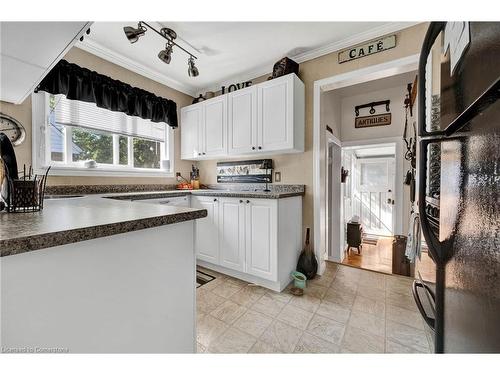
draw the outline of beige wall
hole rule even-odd
[[[75,47],[65,56],[66,60],[95,71],[151,92],[159,96],[173,100],[177,103],[178,113],[180,118],[179,109],[192,103],[192,97],[187,95],[114,64]],[[103,177],[63,176],[49,176],[48,185],[86,184],[156,184],[161,183],[170,184],[175,183],[175,178],[157,177]],[[29,97],[20,106],[0,101],[0,111],[9,115],[20,121],[26,129],[27,137],[23,144],[15,148],[19,166],[31,164],[31,98]],[[192,163],[180,160],[180,129],[174,130],[175,138],[175,171],[181,172],[183,176],[188,176]]]
[[[276,171],[280,171],[282,175],[282,183],[291,184],[306,184],[303,211],[303,227],[313,227],[313,189],[312,185],[313,177],[313,89],[315,81],[350,71],[420,53],[421,46],[428,24],[419,24],[409,28],[405,29],[397,33],[397,46],[393,49],[342,64],[338,64],[337,53],[332,53],[300,64],[299,75],[305,86],[306,93],[305,98],[306,102],[305,109],[306,116],[305,153],[273,156]],[[198,163],[203,183],[216,183],[216,161],[204,161]],[[267,78],[269,74],[252,81],[256,83]]]
[[[405,120],[404,100],[407,88],[407,82],[403,77],[399,86],[348,97],[342,99],[341,110],[342,123],[341,134],[342,141],[361,141],[369,139],[381,139],[395,137],[402,138],[404,130]],[[391,100],[390,107],[392,117],[390,125],[386,126],[374,127],[358,129],[354,128],[354,107],[359,104],[387,99]],[[411,204],[410,200],[409,187],[405,185],[403,186],[402,207],[402,231],[394,234],[404,234],[408,233],[408,222],[410,214]],[[403,161],[403,175],[410,167],[410,163],[404,159],[404,155],[405,149],[401,149],[396,158]],[[368,109],[363,109],[359,111],[361,116],[368,115]],[[409,127],[412,121],[417,121],[416,110],[413,118],[409,118]],[[396,184],[402,184],[402,180],[396,180]]]
[[[342,99],[341,110],[342,121],[341,136],[341,141],[354,141],[393,137],[402,137],[404,130],[404,99],[407,92],[407,82],[402,80],[401,85],[394,87],[381,90],[367,92],[357,95],[347,97]],[[355,128],[354,123],[355,116],[354,107],[357,105],[374,101],[386,100],[390,100],[390,110],[392,117],[390,125],[364,128]],[[360,109],[360,116],[365,116],[369,115],[369,108]],[[386,112],[382,105],[376,108],[378,113]]]

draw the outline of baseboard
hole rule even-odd
[[[264,279],[259,277],[238,271],[227,268],[219,265],[214,264],[198,259],[196,264],[208,269],[233,277],[247,282],[258,285],[277,292],[280,292],[286,288],[288,284],[292,281],[291,277],[287,280],[274,282],[269,280]]]

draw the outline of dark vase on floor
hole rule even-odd
[[[312,248],[310,244],[310,228],[306,228],[306,239],[304,248],[301,253],[299,257],[297,267],[297,271],[303,273],[307,278],[309,280],[313,279],[317,275],[318,263],[316,257]]]

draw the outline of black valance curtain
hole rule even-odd
[[[45,91],[52,94],[63,94],[69,99],[95,103],[99,107],[114,111],[123,112],[131,116],[136,116],[156,122],[164,122],[174,128],[178,126],[176,103],[171,100],[159,97],[147,91],[140,89],[77,65],[61,59],[42,81],[35,91]]]

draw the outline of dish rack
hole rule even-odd
[[[22,178],[12,179],[8,176],[6,176],[6,197],[4,194],[5,203],[7,212],[11,213],[30,212],[36,212],[43,209],[43,204],[47,178],[50,168],[50,166],[44,175],[36,175],[32,176],[32,168],[30,167],[27,174],[25,166]]]

